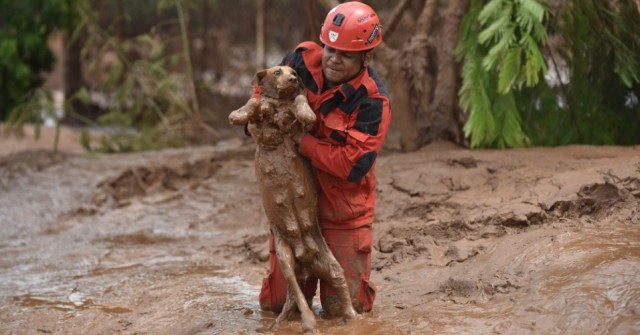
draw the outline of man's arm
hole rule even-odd
[[[390,121],[390,111],[388,99],[382,98],[367,98],[361,105],[355,117],[355,122],[346,129],[346,141],[344,145],[336,145],[324,140],[318,139],[312,136],[302,136],[298,139],[300,146],[300,152],[305,156],[310,159],[313,166],[339,178],[353,182],[357,182],[368,173],[374,164],[386,135]]]

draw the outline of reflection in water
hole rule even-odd
[[[103,306],[96,304],[91,300],[75,292],[70,295],[66,301],[62,301],[56,300],[52,297],[40,296],[34,296],[30,294],[14,297],[13,300],[25,307],[37,309],[40,308],[49,308],[66,312],[82,311],[91,308],[100,308],[101,311],[108,314],[119,314],[133,312],[129,308],[117,306]]]

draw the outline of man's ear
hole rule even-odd
[[[257,87],[263,84],[263,79],[265,78],[267,71],[268,70],[261,70],[255,74],[253,79],[252,81],[252,85],[253,87]]]

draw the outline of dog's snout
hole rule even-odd
[[[289,74],[288,80],[289,82],[293,82],[297,80],[295,79],[297,79],[295,75],[291,74],[290,76]]]

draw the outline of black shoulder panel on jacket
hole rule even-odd
[[[363,177],[369,172],[373,165],[376,159],[377,155],[376,151],[372,151],[364,154],[360,157],[356,163],[352,168],[347,179],[350,182],[355,182],[359,180]]]
[[[304,63],[302,53],[308,49],[301,47],[291,52],[284,57],[280,65],[287,65],[293,68],[297,72],[306,88],[310,90],[315,93],[318,93],[318,87],[312,75]]]
[[[370,66],[369,65],[368,70],[369,74],[376,84],[377,87],[380,94],[380,95],[384,96],[388,98],[389,96],[388,92],[383,84],[376,71]]]
[[[294,51],[289,51],[283,58],[280,63],[279,66],[287,66],[291,63],[291,59],[292,59],[294,55]]]
[[[341,93],[340,92],[336,92],[334,96],[331,98],[327,100],[320,105],[319,110],[322,114],[326,116],[333,109],[341,103],[343,98]]]
[[[357,115],[356,121],[353,127],[364,133],[374,136],[378,134],[379,128],[382,118],[383,107],[383,103],[382,99],[374,98],[369,98],[360,105],[361,107]]]
[[[367,99],[368,93],[365,86],[362,85],[350,95],[347,101],[343,103],[339,106],[346,114],[351,115],[357,108],[361,103]]]

